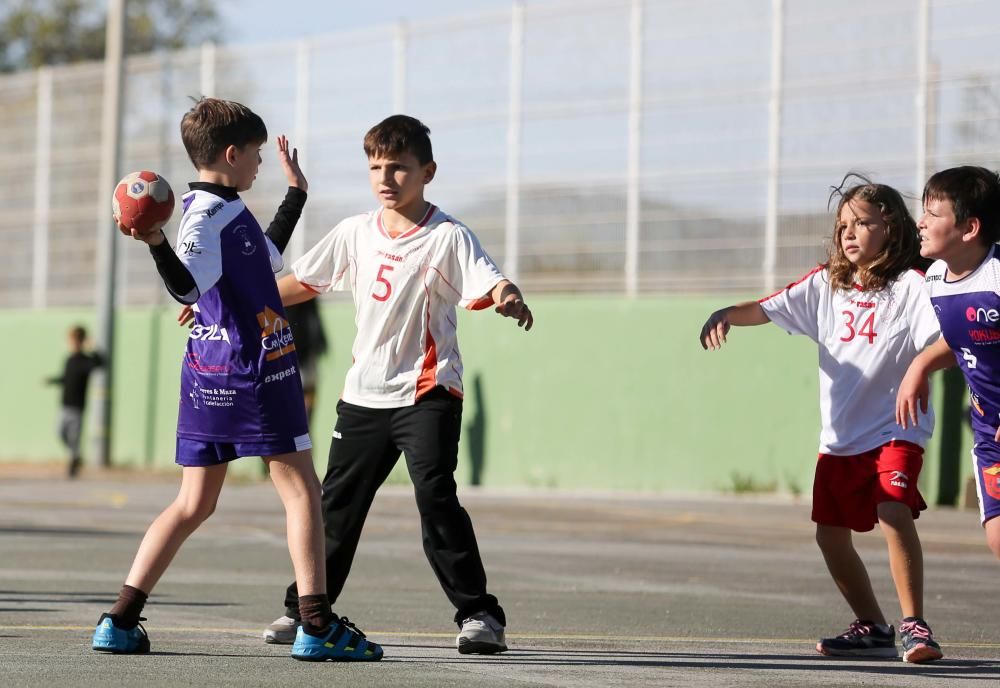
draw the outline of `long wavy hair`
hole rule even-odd
[[[848,173],[839,186],[832,188],[828,208],[837,199],[832,238],[828,247],[828,272],[832,288],[842,290],[852,290],[857,282],[865,292],[877,292],[884,289],[908,269],[915,268],[924,270],[930,262],[920,256],[919,231],[902,195],[892,187],[876,183],[857,173]],[[840,217],[843,207],[853,201],[865,201],[878,207],[887,228],[887,241],[878,254],[861,272],[849,260],[843,249],[841,241]]]

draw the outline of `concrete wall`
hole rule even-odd
[[[475,475],[486,485],[672,491],[776,491],[810,494],[817,445],[818,421],[816,346],[803,337],[790,337],[772,325],[734,330],[722,352],[703,352],[696,338],[709,311],[736,300],[732,297],[664,297],[643,299],[548,297],[529,300],[537,319],[530,334],[488,311],[459,314],[459,337],[465,362],[466,404],[460,482],[469,483]],[[172,468],[179,367],[187,332],[174,323],[177,310],[173,305],[154,309],[122,310],[118,315],[113,453],[117,464],[138,467]],[[43,386],[42,378],[59,373],[65,352],[65,330],[75,322],[93,325],[92,312],[71,310],[7,311],[0,352],[7,364],[0,404],[0,461],[48,461],[64,456],[54,433],[59,403],[58,388]],[[317,465],[322,473],[354,331],[352,303],[324,302],[323,315],[334,352],[322,362],[322,380],[312,429]],[[921,481],[928,501],[936,500],[940,453],[937,432]],[[256,460],[237,462],[235,472],[259,473]],[[473,472],[471,454],[482,456],[480,469]],[[968,471],[967,451],[961,452],[961,471]],[[392,480],[406,480],[402,462]]]

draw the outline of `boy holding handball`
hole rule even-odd
[[[186,538],[214,511],[230,461],[245,456],[263,456],[286,512],[288,545],[301,595],[298,610],[303,620],[291,652],[293,658],[307,660],[379,660],[383,650],[332,616],[325,589],[320,486],[314,470],[294,343],[284,315],[273,273],[282,268],[281,256],[305,203],[307,183],[284,136],[277,137],[279,159],[289,183],[289,189],[266,235],[237,194],[251,187],[261,162],[259,149],[268,137],[263,121],[246,106],[229,101],[203,97],[181,120],[181,133],[185,148],[199,175],[184,197],[176,254],[159,228],[147,232],[119,227],[134,238],[147,243],[168,292],[181,303],[194,305],[196,324],[190,334],[182,368],[176,451],[176,462],[182,466],[182,482],[177,499],[158,516],[146,532],[116,603],[100,620],[93,636],[92,649],[117,653],[149,652],[149,640],[139,622],[145,600]]]

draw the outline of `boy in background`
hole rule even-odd
[[[67,340],[70,353],[65,362],[62,376],[47,379],[48,384],[62,385],[62,405],[59,424],[59,437],[70,453],[70,461],[68,467],[68,477],[75,478],[83,465],[80,447],[82,428],[90,374],[104,363],[99,353],[83,351],[88,334],[83,326],[77,325],[69,329]]]

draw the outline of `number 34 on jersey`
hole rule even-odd
[[[868,344],[874,344],[878,334],[875,327],[876,317],[876,312],[874,308],[862,311],[860,315],[850,310],[843,310],[841,314],[844,318],[843,325],[843,332],[839,339],[844,342],[849,342],[859,338],[866,339]]]

